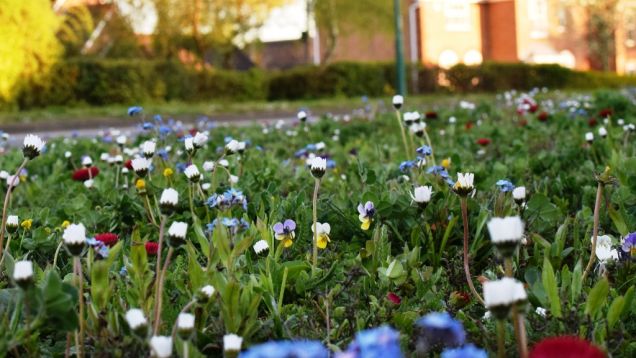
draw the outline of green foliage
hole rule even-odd
[[[60,21],[52,11],[50,1],[46,0],[1,0],[0,5],[0,33],[2,37],[0,44],[0,102],[0,108],[4,105],[14,103],[15,98],[22,88],[42,85],[47,79],[47,75],[63,50],[55,35]]]

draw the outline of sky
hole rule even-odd
[[[293,0],[289,4],[273,10],[269,17],[265,22],[263,27],[259,30],[258,37],[261,42],[270,42],[300,39],[307,26],[307,18],[305,0]],[[152,34],[157,24],[157,15],[153,5],[149,2],[138,0],[137,4],[131,5],[125,1],[116,1],[120,11],[123,15],[130,18],[134,31],[139,34]]]

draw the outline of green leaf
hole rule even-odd
[[[404,273],[404,269],[402,264],[399,260],[395,259],[390,263],[390,264],[386,270],[386,276],[393,279],[397,278],[403,275]]]
[[[594,319],[595,317],[602,307],[607,298],[609,291],[609,284],[607,280],[603,277],[590,291],[587,300],[585,309],[585,313]]]
[[[623,315],[629,314],[630,312],[632,307],[632,303],[635,296],[636,291],[634,286],[631,286],[627,291],[624,296],[625,300],[625,307],[623,311]]]
[[[552,314],[557,318],[561,317],[561,306],[555,274],[552,266],[549,260],[546,255],[544,262],[542,274],[542,281],[543,285],[548,297]]]
[[[582,264],[580,259],[575,266],[574,270],[572,274],[571,289],[571,304],[575,305],[581,292],[582,286]]]
[[[613,328],[616,323],[620,317],[621,313],[622,313],[625,306],[625,298],[622,296],[617,296],[614,300],[610,306],[608,311],[607,318],[608,325],[610,329]]]
[[[109,269],[108,261],[96,261],[91,268],[91,280],[90,287],[92,300],[95,305],[100,311],[105,309],[110,295],[110,290],[108,277]]]
[[[56,271],[49,271],[46,275],[42,287],[42,293],[44,305],[44,310],[48,326],[53,327],[57,330],[63,332],[72,331],[78,327],[78,317],[76,311],[76,303],[78,300],[78,293],[75,287],[62,281]]]
[[[620,212],[613,208],[610,204],[607,208],[610,217],[614,225],[619,233],[623,236],[627,235],[629,232],[627,225],[623,216]]]

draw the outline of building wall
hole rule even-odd
[[[513,62],[518,60],[516,27],[515,4],[515,0],[506,0],[495,2],[485,2],[480,4],[480,9],[482,21],[482,47],[484,55],[484,59],[488,60],[506,62]]]
[[[450,67],[457,63],[480,63],[483,57],[482,51],[481,20],[480,8],[478,4],[469,0],[429,0],[421,3],[420,9],[421,39],[420,37],[421,61],[425,64],[439,65],[443,67]]]

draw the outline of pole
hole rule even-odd
[[[410,59],[411,71],[410,71],[412,87],[411,88],[412,93],[418,93],[418,53],[418,49],[417,18],[417,11],[420,5],[419,0],[415,0],[409,7],[409,35]]]
[[[403,34],[402,17],[400,5],[400,0],[394,0],[395,33],[396,64],[396,85],[397,93],[401,95],[406,95],[405,70],[404,58],[403,39]]]

